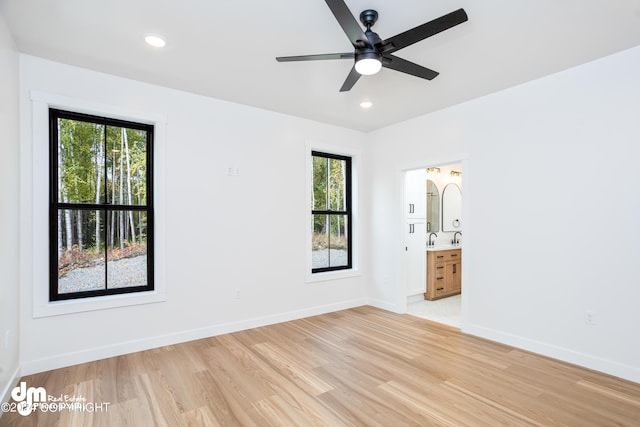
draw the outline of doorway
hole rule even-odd
[[[432,166],[406,171],[404,182],[404,233],[403,238],[405,254],[404,273],[407,313],[419,317],[461,329],[462,317],[462,294],[459,293],[433,300],[425,299],[427,288],[427,243],[432,243],[429,251],[449,250],[453,248],[461,250],[462,246],[462,180],[463,165],[461,161],[437,164]]]

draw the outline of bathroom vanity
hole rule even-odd
[[[428,300],[433,300],[461,293],[461,266],[462,260],[460,248],[428,248],[426,252],[427,266],[427,289],[423,296]]]

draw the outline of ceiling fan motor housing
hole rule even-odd
[[[360,20],[364,26],[368,29],[372,26],[374,25],[378,18],[378,12],[374,10],[370,9],[369,9],[362,11],[360,15]]]

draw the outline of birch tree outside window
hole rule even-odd
[[[152,168],[153,126],[145,124],[50,109],[50,197],[49,225],[50,233],[50,301],[153,290],[153,213]]]

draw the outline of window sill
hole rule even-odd
[[[165,292],[151,291],[126,294],[114,295],[59,301],[49,302],[42,305],[34,305],[33,317],[36,318],[53,316],[120,307],[163,302],[167,300]]]
[[[332,271],[316,273],[311,273],[307,275],[305,282],[310,283],[328,281],[335,280],[339,280],[347,278],[357,277],[362,275],[358,269],[352,268],[354,269],[344,270]]]

